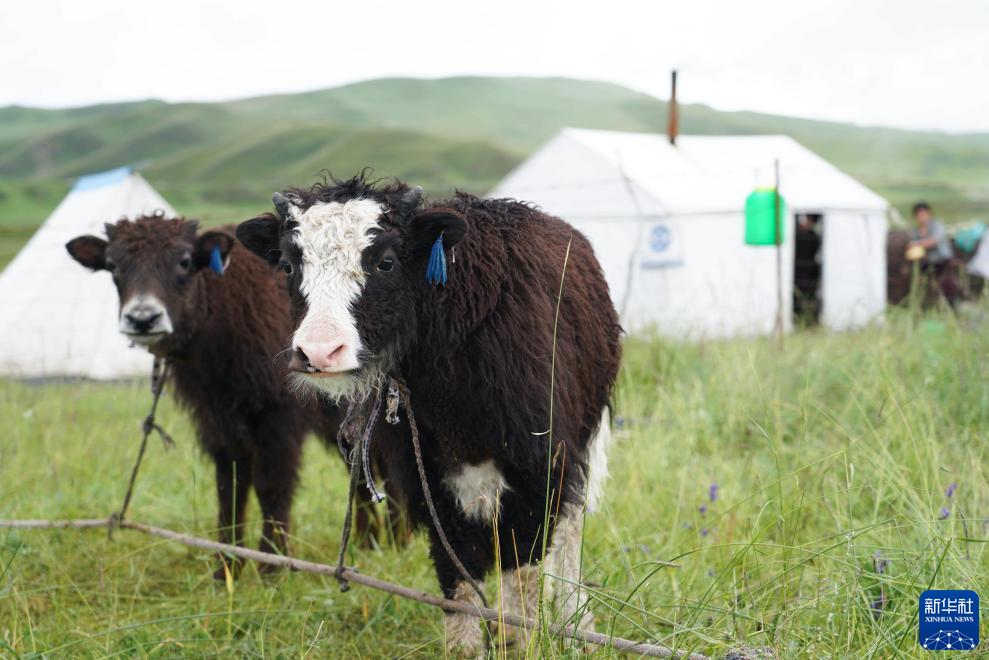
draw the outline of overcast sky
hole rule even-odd
[[[283,0],[272,2],[177,0],[151,2],[103,0],[6,0],[0,22],[0,103],[53,107],[132,99],[210,100],[314,89],[382,76],[515,75],[556,75],[613,81],[666,98],[670,68],[681,70],[681,99],[730,110],[743,109],[882,125],[962,131],[989,131],[989,0],[835,0],[831,2],[792,0],[570,1],[504,0],[483,3],[466,0],[375,1]]]

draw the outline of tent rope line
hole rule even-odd
[[[328,565],[231,545],[129,520],[115,520],[111,518],[53,519],[0,519],[0,529],[74,529],[109,528],[114,525],[195,548],[225,553],[244,559],[297,571],[330,576],[394,595],[437,607],[447,612],[456,612],[471,615],[483,620],[533,630],[538,628],[537,623],[530,619],[461,601],[451,600],[361,573],[354,568]],[[545,626],[552,634],[598,646],[609,647],[615,650],[649,657],[680,658],[687,660],[711,660],[708,656],[674,649],[660,645],[640,642],[581,629],[569,624],[552,623]]]

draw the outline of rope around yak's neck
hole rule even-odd
[[[441,523],[433,501],[423,461],[418,429],[412,408],[409,390],[403,379],[398,375],[389,377],[387,390],[383,387],[377,387],[378,395],[367,401],[350,404],[338,433],[338,442],[345,459],[351,466],[351,477],[339,557],[337,577],[343,591],[349,588],[343,576],[344,562],[352,525],[353,501],[361,471],[358,465],[359,456],[365,482],[375,503],[386,499],[376,488],[370,466],[370,448],[374,428],[380,415],[383,398],[387,400],[385,417],[388,423],[394,425],[399,423],[399,408],[404,406],[409,425],[413,448],[424,497],[436,534],[448,556],[461,576],[475,590],[484,608],[488,606],[487,601],[479,584],[468,572],[449,542]],[[357,443],[352,442],[363,424],[363,431]],[[352,446],[349,452],[344,449],[345,442]]]

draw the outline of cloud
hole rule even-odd
[[[300,1],[220,3],[212,0],[139,3],[110,0],[19,2],[6,8],[0,28],[0,104],[60,106],[133,99],[210,100],[328,87],[371,77],[395,76],[500,75],[557,75],[608,80],[666,97],[669,68],[682,70],[682,99],[726,109],[745,109],[862,123],[961,131],[989,130],[989,87],[979,81],[989,64],[989,47],[983,33],[989,22],[989,3],[973,0],[934,3],[918,0],[799,3],[781,0],[676,3],[616,0],[601,4],[507,0],[482,4],[443,0],[425,3]]]

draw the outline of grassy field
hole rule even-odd
[[[788,338],[783,351],[767,340],[689,345],[629,340],[617,400],[619,427],[606,508],[586,521],[585,579],[594,586],[597,629],[720,657],[735,647],[769,647],[781,658],[881,658],[921,656],[916,640],[917,597],[927,587],[989,589],[989,477],[987,473],[989,413],[989,334],[971,322],[893,314],[884,326],[848,334],[803,332]],[[0,655],[113,656],[399,657],[443,655],[440,611],[357,587],[341,594],[334,580],[304,574],[284,574],[263,580],[251,567],[230,590],[210,579],[212,556],[124,531],[110,543],[100,531],[0,531]],[[0,386],[0,517],[87,517],[107,515],[120,502],[148,398],[145,384],[32,386],[4,381]],[[133,505],[133,519],[209,537],[215,522],[211,469],[197,450],[186,417],[169,402],[160,418],[179,443],[170,453],[152,444]],[[295,511],[294,548],[297,556],[329,562],[337,551],[346,482],[341,463],[314,442],[308,446],[303,482]],[[421,536],[407,550],[354,550],[349,559],[365,573],[435,592],[436,588]]]

